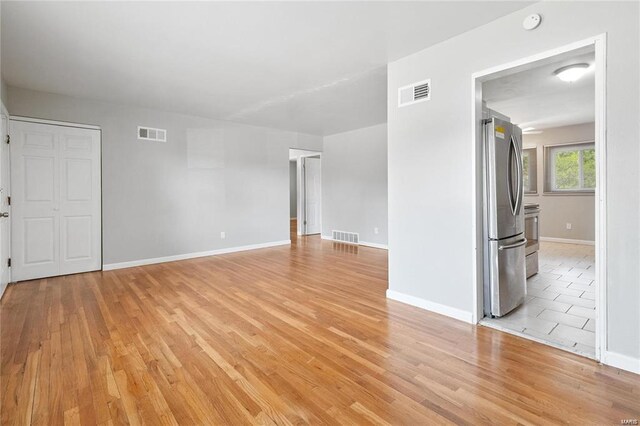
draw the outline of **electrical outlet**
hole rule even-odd
[[[220,234],[220,238],[223,239],[227,238],[226,237],[226,232],[222,231]]]
[[[374,234],[379,234],[379,229],[380,228],[376,227],[374,229]]]
[[[571,230],[572,228],[572,224],[570,223],[566,223],[566,228],[567,230]]]

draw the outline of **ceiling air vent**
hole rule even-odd
[[[161,129],[145,127],[138,127],[138,139],[143,140],[153,141],[160,142],[166,142],[166,129]]]
[[[401,107],[411,105],[416,103],[430,100],[431,92],[431,83],[430,79],[428,79],[405,86],[398,89],[398,106]]]

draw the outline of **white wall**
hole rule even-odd
[[[555,145],[574,142],[595,141],[595,123],[585,123],[576,125],[545,129],[541,134],[527,134],[523,135],[524,148],[536,147],[537,157],[537,183],[538,195],[525,195],[525,203],[539,203],[541,208],[540,219],[540,236],[546,237],[590,241],[595,241],[595,197],[593,193],[588,194],[572,195],[544,194],[544,146]],[[566,229],[566,223],[571,223],[572,229]]]
[[[103,173],[103,204],[104,264],[110,264],[289,240],[289,147],[320,149],[323,140],[319,137],[178,114],[91,101],[9,87],[8,107],[11,114],[97,125],[102,127]],[[167,129],[167,143],[136,140],[136,132],[139,125]],[[220,231],[226,232],[226,240],[220,237]]]
[[[390,64],[388,88],[389,164],[389,264],[390,290],[400,295],[409,295],[413,301],[454,316],[470,319],[474,301],[473,284],[476,272],[476,260],[474,224],[475,211],[472,164],[476,161],[472,156],[472,73],[490,68],[607,32],[607,140],[608,196],[607,214],[608,230],[608,347],[603,349],[633,360],[640,359],[640,268],[640,221],[638,213],[640,207],[638,162],[640,158],[639,129],[639,4],[632,2],[542,2]],[[432,100],[401,109],[397,107],[397,88],[431,77],[432,85]],[[538,30],[527,32],[522,29],[523,18],[533,12],[542,14],[543,20]]]
[[[381,124],[374,126],[324,137],[323,143],[322,168],[322,179],[323,219],[322,232],[324,236],[331,237],[332,230],[336,230],[359,233],[361,242],[387,246],[388,207],[387,190],[387,124]],[[378,233],[373,232],[378,227]]]
[[[8,102],[8,97],[7,99],[8,93],[8,88],[4,80],[0,78],[0,100],[5,107],[7,106]]]
[[[290,219],[297,219],[297,161],[290,161],[289,166],[289,177],[290,187],[289,191],[290,195]]]

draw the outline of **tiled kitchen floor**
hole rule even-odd
[[[590,357],[595,357],[595,305],[594,262],[595,246],[541,242],[539,254],[539,273],[527,279],[527,296],[524,304],[504,317],[483,320],[484,324],[526,335]]]

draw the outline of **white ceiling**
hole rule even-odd
[[[492,80],[483,83],[483,98],[487,103],[488,107],[510,117],[512,122],[517,124],[522,128],[532,127],[536,129],[541,129],[593,122],[595,118],[595,72],[594,67],[595,57],[593,52],[586,53],[582,52],[577,54],[565,55],[552,61],[546,61],[542,65],[510,75]],[[591,65],[586,75],[576,82],[571,83],[563,82],[554,75],[554,71],[564,66],[577,63],[587,63]]]
[[[386,122],[386,64],[390,62],[527,6],[527,2],[199,2],[12,2],[2,1],[2,75],[8,85],[80,97],[141,106],[323,135]]]

